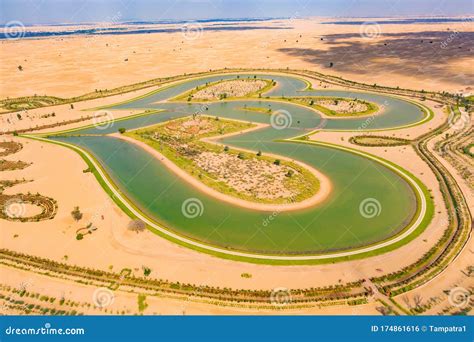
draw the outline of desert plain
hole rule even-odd
[[[24,145],[20,151],[4,158],[32,163],[27,168],[0,172],[0,180],[26,179],[30,181],[4,189],[3,194],[36,193],[55,199],[58,207],[55,219],[37,222],[0,220],[0,248],[57,262],[107,272],[118,272],[126,268],[134,276],[143,278],[144,270],[152,271],[145,277],[192,285],[247,290],[283,291],[284,299],[262,306],[218,303],[195,294],[182,296],[174,293],[158,293],[148,290],[141,294],[125,283],[114,290],[106,305],[97,305],[96,290],[107,286],[78,281],[76,276],[50,276],[31,267],[12,267],[10,261],[2,263],[0,282],[2,309],[5,314],[24,313],[26,304],[88,314],[387,314],[387,306],[401,314],[412,313],[419,307],[429,314],[451,313],[458,309],[446,291],[454,288],[473,289],[474,245],[471,235],[450,264],[431,280],[394,299],[397,304],[390,303],[390,295],[379,292],[369,279],[394,272],[421,258],[443,235],[449,216],[437,176],[410,145],[387,147],[354,146],[350,139],[362,133],[357,131],[315,131],[308,139],[357,149],[393,162],[417,177],[428,189],[434,204],[433,217],[421,234],[405,245],[382,254],[334,263],[310,265],[272,265],[229,260],[184,247],[147,230],[137,233],[127,228],[131,219],[108,195],[91,172],[83,172],[89,167],[77,152],[62,146],[10,134],[0,135],[0,141],[14,141]],[[316,72],[366,84],[438,93],[472,95],[474,32],[472,21],[402,24],[372,24],[389,19],[363,19],[372,25],[369,31],[360,25],[333,24],[332,18],[307,18],[234,23],[235,30],[213,29],[209,23],[196,25],[191,35],[176,25],[176,32],[121,35],[79,35],[1,40],[0,100],[37,95],[70,98],[103,89],[109,89],[153,79],[225,69],[272,69]],[[83,111],[129,100],[146,94],[162,86],[153,86],[112,96],[84,101],[0,114],[1,132],[29,129],[34,133],[68,130],[96,123],[96,117],[68,124],[69,120],[80,119],[91,113]],[[365,288],[370,289],[367,301],[356,305],[291,305],[292,291],[354,282],[365,278]],[[436,129],[449,119],[448,107],[428,98],[421,103],[433,111],[433,117],[423,124],[368,134],[415,140]],[[439,162],[448,170],[459,187],[472,214],[474,199],[473,183],[451,162],[435,152]],[[351,89],[346,85],[325,82],[307,75],[302,77],[313,86],[341,90]],[[77,240],[77,230],[90,223],[97,229],[82,240]],[[114,119],[141,113],[137,109],[111,110]],[[46,305],[39,297],[24,296],[24,292],[35,293],[57,299]],[[75,221],[70,212],[78,206],[83,214],[80,221]],[[22,215],[35,216],[37,208],[26,205]],[[428,149],[436,150],[436,144],[445,137],[440,135],[428,143]],[[461,109],[471,127],[472,112]],[[61,29],[45,26],[31,28],[36,31]],[[445,134],[454,134],[460,128],[453,125]],[[58,123],[58,127],[41,129],[41,126]],[[10,305],[14,301],[25,301],[20,305]],[[465,162],[472,163],[472,156]],[[472,300],[465,306],[472,307]]]

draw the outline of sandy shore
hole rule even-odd
[[[183,40],[180,34],[48,38],[35,40],[2,41],[0,45],[2,60],[0,67],[2,97],[41,94],[64,96],[80,95],[95,89],[111,88],[152,78],[225,67],[256,67],[310,69],[365,82],[420,89],[469,93],[472,80],[471,58],[465,55],[473,42],[460,35],[449,49],[438,49],[449,29],[472,34],[474,28],[457,23],[412,25],[383,25],[379,36],[368,40],[359,35],[359,26],[323,24],[316,20],[293,20],[288,30],[258,30],[237,34],[233,32],[205,32],[196,41]],[[130,268],[135,276],[143,276],[142,266],[152,268],[151,277],[189,283],[232,288],[265,289],[284,287],[291,289],[332,285],[385,274],[396,271],[421,257],[442,236],[448,218],[436,178],[428,167],[409,146],[371,148],[351,145],[347,140],[358,132],[321,132],[314,135],[314,139],[359,149],[392,161],[416,175],[431,191],[435,204],[434,218],[426,230],[413,241],[391,252],[369,258],[334,264],[307,266],[269,266],[225,260],[179,246],[148,231],[136,235],[127,229],[129,218],[111,200],[91,173],[82,173],[87,166],[77,153],[64,147],[17,137],[0,137],[4,139],[22,142],[25,149],[5,159],[33,162],[28,169],[0,172],[0,180],[27,178],[34,181],[6,189],[4,193],[36,192],[58,200],[58,214],[53,220],[27,223],[0,221],[0,247],[75,265],[117,272],[123,268]],[[62,293],[79,301],[91,301],[93,287],[41,276],[9,268],[1,267],[2,282],[14,286],[30,280],[38,291],[58,296]],[[473,242],[472,237],[462,254],[434,281],[410,293],[423,295],[427,299],[433,296],[448,300],[444,291],[456,286],[470,286],[470,279],[462,276],[460,271],[472,264]],[[11,127],[22,128],[80,117],[89,114],[80,110],[126,100],[153,90],[150,88],[132,93],[78,103],[73,110],[67,105],[30,110],[31,114],[42,115],[55,111],[57,117],[17,121]],[[217,307],[201,303],[191,303],[165,298],[149,298],[150,306],[145,313],[180,314],[184,312],[199,314],[256,313],[249,310]],[[372,133],[411,139],[437,127],[447,117],[435,103],[428,101],[424,103],[434,109],[434,119],[422,125],[400,130]],[[354,307],[336,307],[285,312],[299,314],[376,314],[375,303]],[[119,292],[113,308],[136,311],[136,294]],[[77,229],[86,226],[90,221],[99,229],[79,242],[75,238]],[[473,194],[466,191],[462,178],[446,164],[463,189],[472,208]],[[69,213],[78,205],[85,216],[80,222],[75,222]],[[112,111],[115,118],[138,113],[128,111]],[[58,128],[79,127],[92,122],[90,121]],[[162,56],[159,65],[151,56]],[[282,25],[283,20],[263,25]],[[242,277],[243,272],[251,274],[251,278]],[[388,44],[387,48],[380,47],[385,40]],[[435,306],[429,313],[438,313]],[[23,71],[17,70],[18,65],[23,65]],[[318,175],[322,185],[324,175]],[[328,61],[335,61],[331,69]],[[102,313],[92,309],[88,313]]]
[[[6,189],[7,194],[30,191],[55,198],[59,204],[58,215],[51,221],[24,223],[1,221],[1,247],[60,261],[67,254],[69,263],[104,269],[112,265],[115,271],[125,267],[139,270],[143,264],[153,269],[152,276],[176,281],[236,288],[272,288],[281,286],[291,288],[322,286],[337,283],[340,278],[349,281],[395,271],[422,256],[442,234],[447,218],[436,179],[429,169],[408,146],[389,148],[360,148],[366,151],[393,161],[419,177],[432,191],[437,209],[432,223],[420,237],[408,244],[392,252],[366,259],[327,265],[303,266],[278,266],[258,265],[231,261],[218,258],[179,246],[148,231],[140,235],[126,230],[129,219],[110,199],[91,174],[81,172],[88,167],[76,152],[56,145],[13,137],[24,144],[24,149],[8,158],[12,160],[22,160],[34,162],[28,169],[0,173],[0,179],[29,178],[35,181]],[[437,126],[445,116],[438,108],[433,120],[424,125],[391,132],[387,134],[411,138]],[[323,132],[314,137],[320,140],[353,147],[347,140],[354,133]],[[75,230],[91,221],[100,229],[79,242],[75,240]],[[78,223],[73,221],[70,212],[77,204],[84,213],[84,219]],[[251,280],[240,277],[243,272],[252,274]],[[97,257],[89,258],[93,250]]]
[[[182,179],[200,191],[221,201],[244,208],[253,210],[271,212],[279,212],[301,210],[318,204],[324,201],[329,195],[331,191],[331,184],[329,178],[319,171],[312,167],[304,163],[279,156],[268,154],[271,156],[277,157],[283,160],[291,161],[305,168],[315,176],[319,180],[320,186],[319,191],[313,196],[300,202],[283,204],[272,204],[252,202],[222,193],[206,185],[187,173],[155,149],[145,143],[118,133],[108,134],[109,136],[129,142],[141,148],[155,157],[174,173]],[[251,128],[234,133],[219,136],[218,139],[241,134],[251,131],[263,128],[269,125],[259,124]],[[212,139],[206,139],[207,142],[216,142]]]

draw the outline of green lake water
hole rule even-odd
[[[277,254],[309,254],[345,250],[381,241],[401,231],[414,216],[416,209],[416,199],[412,188],[397,174],[379,163],[358,155],[331,147],[276,141],[309,132],[322,125],[326,129],[358,129],[368,118],[351,119],[323,120],[318,113],[303,107],[286,103],[265,100],[233,101],[204,104],[172,103],[156,103],[180,94],[206,82],[235,78],[236,75],[208,77],[183,83],[132,102],[111,107],[111,111],[140,108],[145,109],[163,109],[165,111],[114,123],[105,129],[90,128],[74,132],[74,134],[105,134],[117,131],[120,126],[129,129],[150,125],[197,112],[227,118],[266,123],[270,123],[270,115],[240,110],[243,106],[269,108],[286,111],[291,117],[291,125],[283,129],[267,128],[223,139],[223,144],[286,156],[309,164],[328,176],[333,186],[333,191],[327,200],[317,206],[299,211],[280,213],[262,212],[245,209],[221,202],[197,190],[176,176],[159,161],[143,150],[127,142],[104,136],[66,136],[52,138],[82,147],[93,154],[117,185],[141,210],[170,230],[202,242],[235,250]],[[415,123],[423,119],[423,114],[417,106],[399,99],[376,94],[321,90],[302,92],[305,86],[303,81],[291,77],[257,74],[259,78],[274,79],[278,86],[265,95],[272,96],[300,96],[304,95],[354,97],[375,102],[384,108],[383,113],[374,117],[369,123],[370,128],[386,128]],[[182,203],[190,198],[197,198],[202,204],[202,215],[195,218],[189,218],[182,214]],[[359,205],[367,198],[377,199],[381,209],[378,216],[367,218],[360,214]]]

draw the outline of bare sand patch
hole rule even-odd
[[[323,24],[331,19],[311,18],[305,19],[277,20],[251,24],[259,29],[252,30],[212,31],[205,30],[197,40],[184,40],[181,32],[173,33],[55,37],[36,39],[4,40],[0,46],[2,61],[0,68],[1,81],[0,92],[3,97],[31,96],[35,94],[65,97],[79,95],[97,89],[107,89],[152,78],[228,67],[309,69],[367,83],[437,91],[466,92],[466,88],[472,85],[472,36],[474,28],[466,23],[396,24],[379,26],[379,34],[369,39],[360,36],[360,25],[343,25]],[[445,50],[439,47],[454,32],[460,32]],[[379,22],[382,18],[364,18],[365,21]],[[159,64],[152,56],[160,56]],[[17,70],[19,65],[23,67],[22,71]]]
[[[359,112],[363,112],[367,110],[368,106],[360,101],[342,100],[337,99],[333,100],[326,99],[324,100],[316,100],[316,103],[329,109],[330,110],[340,113],[349,114]]]
[[[41,206],[38,206],[30,203],[22,202],[12,202],[7,205],[3,208],[6,215],[11,218],[29,218],[41,214],[43,210]]]
[[[234,155],[222,153],[208,152],[203,152],[194,159],[197,165],[206,171],[216,175],[218,180],[226,183],[233,188],[238,191],[257,198],[266,199],[290,198],[296,194],[290,190],[284,184],[288,177],[289,173],[297,173],[298,171],[290,167],[283,167],[261,160],[249,159],[243,160]]]
[[[240,79],[238,80],[234,80],[218,82],[218,83],[207,86],[189,94],[190,97],[195,100],[218,100],[227,98],[232,97],[243,97],[256,92],[262,89],[267,85],[266,81],[257,79],[255,80],[250,80]]]

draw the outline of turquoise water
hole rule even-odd
[[[197,190],[177,177],[148,153],[127,142],[115,138],[104,136],[55,137],[55,139],[81,146],[93,154],[118,186],[136,205],[151,217],[171,230],[200,241],[226,248],[244,251],[268,253],[305,254],[344,250],[377,242],[387,238],[402,230],[413,217],[416,210],[416,199],[413,190],[400,176],[382,165],[367,158],[334,148],[278,141],[276,140],[296,136],[310,131],[322,124],[330,128],[355,129],[361,124],[361,119],[322,120],[318,113],[303,107],[287,103],[255,100],[222,102],[206,104],[207,110],[201,104],[175,103],[156,103],[180,94],[202,83],[236,77],[228,75],[211,77],[186,82],[129,103],[113,106],[111,110],[139,108],[148,109],[164,109],[165,111],[118,122],[103,130],[89,128],[73,133],[88,134],[105,134],[117,131],[120,126],[129,129],[141,127],[200,112],[225,118],[264,123],[270,123],[270,115],[240,110],[243,106],[268,108],[269,104],[275,110],[283,110],[291,114],[291,125],[283,129],[266,128],[221,140],[224,144],[284,156],[304,162],[316,168],[328,176],[333,186],[333,191],[327,200],[317,206],[300,211],[281,213],[271,213],[249,210],[223,203]],[[313,95],[358,97],[384,105],[385,111],[370,123],[384,128],[414,123],[422,119],[423,115],[418,107],[408,102],[377,94],[350,93],[338,91],[317,90],[306,93]],[[300,95],[305,86],[303,81],[291,77],[258,75],[259,78],[275,79],[279,86],[266,95]],[[189,198],[197,198],[202,204],[202,215],[195,218],[189,218],[182,214],[182,203]],[[359,206],[366,198],[375,198],[380,204],[379,216],[368,218],[360,214]]]

